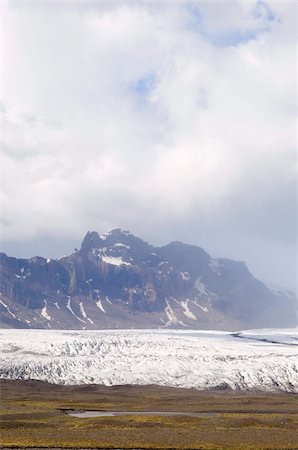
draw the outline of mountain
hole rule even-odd
[[[293,294],[274,291],[252,276],[244,263],[222,258],[213,259],[202,248],[180,242],[173,242],[162,247],[155,247],[126,231],[116,229],[102,236],[94,231],[87,233],[79,250],[58,260],[35,257],[28,259],[17,259],[0,253],[0,319],[2,328],[98,329],[111,328],[158,328],[235,329],[296,326],[297,312],[296,298]]]

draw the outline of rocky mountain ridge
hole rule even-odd
[[[57,260],[38,257],[19,259],[0,254],[0,318],[2,327],[28,328],[76,329],[131,328],[159,328],[236,329],[264,327],[280,327],[295,326],[297,317],[296,299],[293,294],[274,292],[252,276],[244,263],[222,258],[211,258],[202,248],[180,242],[174,242],[161,247],[155,247],[126,231],[116,229],[101,236],[95,231],[87,232],[80,249]]]

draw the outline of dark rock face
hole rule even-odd
[[[51,328],[94,328],[163,327],[235,329],[244,328],[296,326],[296,301],[293,295],[272,291],[251,275],[244,263],[225,259],[213,259],[202,249],[196,246],[175,242],[156,248],[126,231],[116,229],[102,236],[94,231],[87,233],[79,250],[58,260],[49,260],[39,257],[28,259],[17,259],[0,254],[1,287],[0,306],[1,327]]]

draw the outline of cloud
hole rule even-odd
[[[226,46],[235,46],[256,39],[260,33],[271,31],[280,20],[278,12],[273,10],[268,3],[261,1],[255,2],[225,2],[220,5],[218,2],[213,2],[207,3],[203,6],[199,3],[191,3],[189,7],[191,12],[192,21],[191,21],[193,29],[209,39],[214,45],[223,47]]]
[[[60,239],[80,240],[87,229],[107,230],[115,226],[130,229],[156,242],[173,238],[195,241],[216,252],[214,234],[220,234],[225,245],[217,243],[218,251],[232,257],[240,257],[240,236],[252,244],[257,243],[267,252],[270,246],[294,259],[293,246],[296,240],[296,67],[295,5],[272,2],[247,2],[159,4],[114,3],[105,6],[92,3],[32,3],[12,2],[4,5],[3,58],[3,87],[1,133],[1,210],[3,218],[1,232],[2,241]],[[243,258],[257,267],[255,252],[243,245]],[[271,277],[265,262],[257,269]]]

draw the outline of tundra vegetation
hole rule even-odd
[[[242,392],[228,391],[199,391],[192,389],[181,389],[156,386],[133,386],[129,385],[108,387],[100,385],[62,386],[37,381],[1,380],[1,448],[25,448],[102,449],[106,448],[139,449],[253,450],[282,449],[298,449],[298,418],[297,395],[282,393]],[[198,417],[183,416],[129,415],[110,417],[76,418],[68,414],[69,410],[80,411],[90,410],[113,411],[167,411],[213,413]]]

